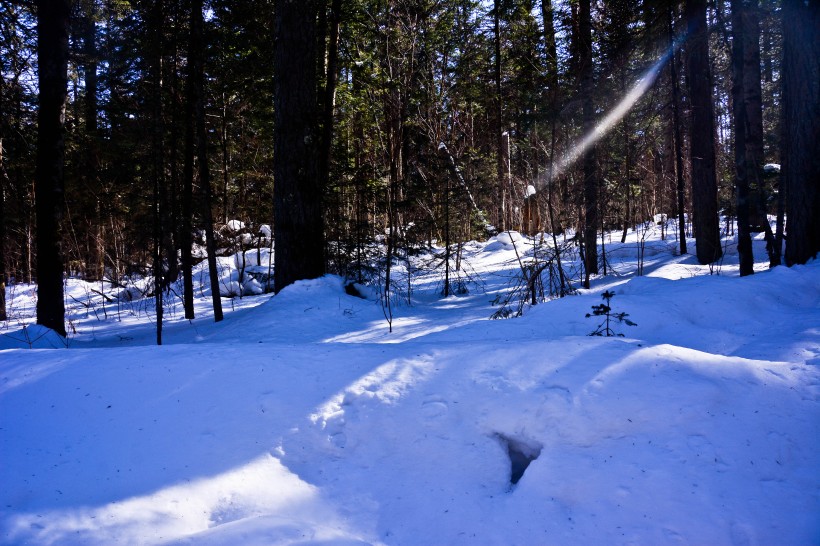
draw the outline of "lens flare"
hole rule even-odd
[[[577,143],[561,156],[559,160],[553,164],[549,170],[549,180],[555,179],[560,176],[581,156],[591,147],[608,133],[628,112],[641,97],[649,90],[656,80],[662,69],[671,57],[674,50],[670,50],[645,72],[633,87],[617,105],[602,119],[598,123],[592,131],[587,134]]]

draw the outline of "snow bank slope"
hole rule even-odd
[[[814,544],[820,534],[820,264],[737,279],[699,278],[675,281],[646,277],[612,284],[615,310],[628,312],[638,327],[617,326],[625,338],[587,338],[595,324],[583,315],[600,300],[598,291],[535,307],[517,320],[489,321],[488,297],[481,293],[398,309],[394,334],[387,334],[377,305],[345,295],[337,278],[299,283],[271,301],[207,330],[201,341],[165,346],[0,351],[0,541],[4,544],[678,544]]]

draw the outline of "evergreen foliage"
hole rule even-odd
[[[592,306],[592,313],[585,314],[586,318],[597,317],[606,317],[589,336],[614,337],[612,336],[623,337],[623,333],[617,333],[612,327],[613,323],[622,323],[633,327],[638,325],[626,317],[630,316],[624,312],[613,312],[611,305],[611,299],[616,295],[610,291],[606,291],[601,295],[605,303]]]
[[[57,279],[70,275],[116,283],[128,275],[156,276],[158,289],[166,292],[205,255],[204,242],[209,240],[212,255],[229,251],[218,235],[234,218],[253,226],[283,222],[290,213],[302,219],[289,244],[311,248],[310,276],[332,271],[359,282],[381,278],[389,290],[391,266],[424,249],[442,248],[446,264],[458,264],[458,246],[504,228],[550,238],[559,296],[606,266],[605,230],[628,229],[661,215],[679,220],[666,234],[686,253],[685,236],[695,237],[698,260],[707,264],[721,257],[718,217],[742,216],[742,242],[758,228],[766,232],[772,266],[787,240],[786,264],[803,263],[817,252],[816,187],[800,182],[816,180],[817,72],[817,6],[788,0],[555,2],[548,0],[367,0],[302,2],[303,16],[277,28],[288,2],[205,0],[200,8],[202,28],[192,29],[191,2],[81,0],[72,4],[69,31],[60,211],[35,196],[38,139],[51,131],[37,125],[44,97],[38,96],[37,18],[49,10],[49,2],[4,2],[0,8],[0,224],[0,261],[7,284],[41,281],[49,275],[37,261],[55,262]],[[276,51],[295,47],[309,35],[315,55],[291,69],[310,83],[314,151],[297,156],[277,149],[302,137],[287,133],[273,93],[286,74],[274,72]],[[567,161],[578,143],[666,53],[668,63],[650,89],[577,161]],[[732,87],[744,74],[760,83],[760,109],[732,112]],[[301,204],[288,201],[292,192],[279,184],[289,161],[295,171],[319,169]],[[38,241],[35,210],[48,206],[57,225]],[[570,274],[561,263],[561,252],[580,252],[586,271]],[[747,119],[754,143],[738,150],[738,119]],[[279,272],[305,256],[279,246]],[[782,162],[782,179],[759,176],[761,164]],[[450,294],[450,277],[461,279],[465,272],[446,266],[443,294]],[[761,69],[740,71],[733,58],[743,54]],[[373,255],[382,255],[382,271],[371,271]],[[773,234],[767,216],[780,218]],[[271,238],[284,237],[286,221]],[[289,283],[306,273],[285,274]],[[758,93],[754,80],[743,88]],[[185,297],[194,289],[186,277]]]

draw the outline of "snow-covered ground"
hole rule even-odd
[[[661,241],[655,231],[646,237],[644,276],[636,276],[639,232],[624,243],[607,244],[611,275],[595,279],[591,291],[527,308],[520,319],[490,320],[493,299],[505,290],[518,267],[510,240],[529,241],[505,234],[485,243],[467,244],[465,257],[477,280],[468,294],[440,298],[441,272],[414,274],[413,304],[396,306],[391,334],[380,303],[347,295],[341,279],[332,276],[298,283],[275,297],[261,295],[223,301],[228,312],[222,324],[210,321],[207,290],[198,292],[196,321],[184,321],[179,303],[170,305],[162,347],[153,346],[152,301],[119,299],[106,303],[94,290],[114,294],[112,288],[71,281],[67,289],[71,309],[69,348],[44,348],[61,341],[30,323],[33,287],[10,287],[12,320],[0,329],[0,544],[122,544],[377,544],[400,545],[461,544],[735,544],[739,545],[820,544],[820,263],[766,271],[762,240],[755,240],[758,274],[739,279],[733,244],[719,270],[698,265],[692,256],[676,256],[674,241]],[[613,325],[624,337],[589,337],[599,321],[586,317],[606,289],[614,292],[613,310],[626,313],[637,326]],[[229,260],[223,260],[225,284],[238,280]]]

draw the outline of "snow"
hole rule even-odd
[[[233,232],[238,232],[245,228],[245,223],[241,221],[236,219],[231,219],[226,224],[226,228]]]
[[[31,323],[36,295],[32,286],[13,285],[9,289],[11,319],[0,332],[0,544],[171,544],[178,545],[363,544],[816,544],[820,533],[820,262],[766,271],[764,241],[755,239],[756,275],[738,278],[735,240],[726,239],[727,259],[712,269],[676,252],[675,240],[660,241],[658,226],[631,232],[626,243],[605,241],[611,274],[593,279],[593,289],[527,308],[520,319],[490,320],[493,297],[505,291],[534,240],[512,231],[466,246],[464,260],[483,282],[470,284],[469,294],[441,298],[441,272],[415,274],[412,305],[396,306],[391,334],[373,288],[357,286],[370,300],[345,294],[345,280],[332,276],[298,282],[280,293],[225,300],[226,320],[214,325],[208,313],[207,268],[195,272],[197,320],[185,321],[179,301],[169,301],[163,347],[154,346],[152,298],[142,298],[139,280],[127,288],[132,297],[104,302],[98,293],[115,294],[127,289],[70,280],[66,288],[71,307],[67,348],[49,331]],[[626,313],[638,326],[612,325],[623,337],[588,337],[598,319],[585,317],[605,289],[613,292],[612,310]],[[252,251],[219,260],[221,284],[239,283],[239,270],[267,275],[268,253]],[[635,276],[642,242],[644,276]]]

